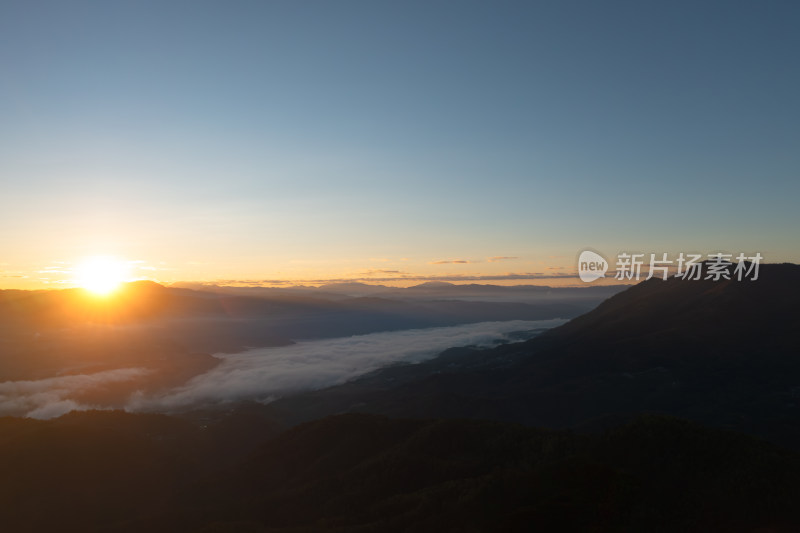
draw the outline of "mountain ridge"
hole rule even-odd
[[[292,422],[302,421],[340,412],[371,412],[393,416],[433,416],[500,419],[547,427],[573,427],[595,425],[604,419],[623,420],[642,412],[659,412],[759,435],[800,450],[800,417],[797,410],[800,396],[800,360],[796,335],[800,318],[795,302],[800,301],[800,265],[762,265],[760,280],[723,282],[651,279],[611,297],[593,310],[530,340],[486,350],[457,349],[447,351],[435,359],[417,365],[384,369],[337,387],[279,400],[271,407]]]

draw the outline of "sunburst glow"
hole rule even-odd
[[[121,283],[128,280],[130,274],[130,270],[126,262],[120,260],[112,257],[102,256],[98,256],[87,259],[78,266],[77,271],[77,283],[82,287],[98,295],[108,295],[118,288]]]

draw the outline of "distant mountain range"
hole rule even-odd
[[[284,346],[300,340],[350,336],[385,331],[448,326],[486,321],[531,320],[574,317],[593,307],[622,287],[555,289],[482,286],[486,297],[471,298],[472,288],[449,287],[446,295],[368,286],[376,295],[357,296],[340,292],[333,294],[322,289],[304,290],[222,287],[166,287],[150,281],[129,282],[109,298],[97,298],[80,289],[41,291],[0,290],[0,381],[39,379],[79,370],[84,373],[126,366],[143,366],[173,373],[172,384],[218,363],[208,354],[239,351],[247,347]]]
[[[432,281],[402,288],[356,282],[331,283],[319,286],[260,287],[254,286],[218,286],[210,284],[186,283],[174,283],[171,287],[233,295],[269,297],[302,295],[325,299],[372,296],[400,300],[429,299],[477,300],[484,301],[509,301],[533,303],[539,303],[550,300],[561,300],[565,299],[580,300],[606,298],[629,286],[624,284],[600,285],[588,285],[576,287],[555,287],[536,285],[520,285],[504,286],[488,284],[457,284],[439,281]]]

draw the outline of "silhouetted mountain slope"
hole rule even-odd
[[[756,281],[720,281],[648,280],[614,296],[590,312],[529,341],[484,351],[460,350],[415,366],[385,369],[342,386],[276,402],[273,408],[292,421],[308,420],[336,412],[362,411],[401,416],[454,416],[503,419],[550,427],[602,424],[601,418],[621,419],[645,411],[663,412],[765,436],[800,449],[800,352],[796,333],[800,330],[800,265],[761,265],[761,277]]]
[[[448,420],[394,420],[372,415],[343,415],[305,424],[275,436],[270,422],[257,416],[245,424],[236,419],[205,427],[160,415],[88,412],[46,421],[0,418],[0,517],[4,530],[18,532],[80,531],[87,532],[364,532],[387,533],[406,531],[460,532],[594,531],[599,532],[694,531],[796,531],[800,526],[796,503],[800,497],[800,456],[751,437],[701,427],[683,420],[649,416],[599,435],[585,436],[488,421]],[[262,438],[263,445],[254,448],[252,438]]]
[[[559,337],[565,345],[587,342],[599,342],[623,352],[640,347],[639,338],[646,337],[651,353],[667,353],[672,356],[671,350],[681,344],[702,344],[704,348],[718,353],[724,350],[737,350],[757,344],[766,347],[778,342],[782,348],[800,328],[800,265],[779,264],[775,265],[762,265],[759,279],[755,281],[711,280],[688,281],[673,277],[666,281],[654,279],[643,282],[610,298],[591,311],[548,333],[546,337]],[[793,343],[794,348],[800,348],[800,343]]]
[[[648,416],[602,435],[589,437],[486,421],[442,420],[392,420],[373,416],[351,415],[331,418],[300,426],[271,441],[237,468],[208,482],[185,498],[183,516],[194,516],[198,507],[204,511],[199,521],[215,523],[205,531],[268,531],[319,532],[482,531],[491,532],[544,530],[555,531],[752,531],[761,526],[785,532],[800,524],[795,502],[800,493],[800,458],[749,437],[702,428],[681,420]]]
[[[263,418],[253,419],[244,427],[237,415],[205,427],[162,415],[132,415],[120,412],[72,412],[57,419],[46,421],[5,417],[0,418],[0,522],[4,531],[15,532],[89,531],[142,531],[152,527],[159,531],[169,531],[160,524],[159,518],[169,512],[175,497],[203,478],[233,462],[237,462],[254,448],[254,438],[261,442],[278,431],[275,425]]]

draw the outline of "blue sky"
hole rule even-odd
[[[0,172],[5,188],[0,200],[0,263],[8,286],[42,283],[40,271],[54,264],[69,265],[90,254],[111,254],[147,265],[156,280],[359,278],[379,269],[411,276],[530,274],[572,267],[578,252],[588,246],[613,256],[619,251],[761,252],[768,261],[800,261],[797,200],[800,195],[800,69],[800,7],[794,2],[80,2],[0,2]],[[431,264],[443,260],[464,260],[470,263]],[[494,255],[517,259],[489,262]]]

